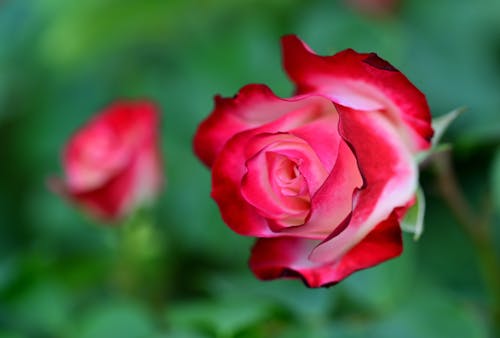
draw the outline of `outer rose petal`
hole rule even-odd
[[[132,190],[136,179],[135,168],[129,167],[110,179],[106,183],[94,189],[80,191],[76,191],[66,188],[63,192],[68,198],[83,208],[88,213],[95,217],[106,220],[112,220],[121,217],[126,209],[126,206],[131,204],[133,195]]]
[[[289,105],[287,101],[277,97],[274,94],[267,86],[258,84],[251,84],[242,88],[237,95],[232,98],[223,98],[220,96],[215,96],[215,107],[209,117],[200,124],[194,138],[194,152],[202,161],[206,165],[210,167],[226,142],[233,136],[240,132],[260,126],[276,119],[289,112]]]
[[[112,177],[118,174],[127,164],[130,160],[131,154],[130,150],[122,141],[120,136],[106,123],[99,122],[97,119],[88,127],[78,132],[70,141],[65,150],[64,157],[64,161],[67,185],[74,190],[89,190],[99,187]]]
[[[396,216],[392,214],[389,218],[379,224],[360,242],[344,255],[333,261],[325,263],[317,263],[308,259],[309,254],[318,243],[318,241],[299,238],[286,237],[258,239],[253,248],[249,264],[251,269],[258,278],[265,280],[283,277],[300,278],[310,287],[328,286],[336,283],[358,270],[367,268],[399,255],[402,251],[401,230]]]
[[[364,187],[356,193],[354,198],[355,202],[351,218],[346,228],[341,232],[327,239],[312,252],[310,259],[319,262],[327,262],[335,260],[342,256],[363,239],[379,223],[386,218],[398,208],[403,207],[412,199],[416,189],[418,170],[415,162],[407,147],[402,144],[392,124],[382,115],[353,110],[343,107],[339,107],[341,126],[341,133],[354,150],[364,181]]]
[[[223,98],[219,96],[215,96],[215,107],[209,117],[201,123],[196,132],[193,143],[195,153],[202,161],[206,165],[211,168],[213,163],[227,141],[235,135],[243,131],[259,127],[274,121],[295,110],[306,109],[312,109],[308,106],[312,105],[317,108],[321,106],[308,100],[303,100],[303,97],[296,97],[289,99],[278,98],[266,85],[251,84],[242,88],[237,95],[232,98]],[[320,110],[317,115],[321,115]]]
[[[123,216],[135,206],[143,203],[153,198],[161,184],[161,167],[160,158],[155,150],[146,149],[135,156],[130,165],[117,175],[111,178],[103,185],[95,189],[83,191],[74,191],[66,189],[63,193],[70,199],[79,204],[88,212],[96,217],[107,220],[111,220],[119,218]]]
[[[272,236],[272,232],[269,227],[265,218],[258,213],[256,209],[247,202],[241,194],[240,189],[240,183],[246,172],[244,150],[243,146],[253,136],[252,131],[248,131],[239,134],[232,138],[225,146],[213,165],[212,172],[212,191],[211,195],[218,205],[224,222],[234,231],[243,235],[264,236],[262,237]]]
[[[290,35],[282,39],[284,66],[289,76],[296,84],[299,93],[316,93],[328,96],[336,103],[359,110],[374,111],[380,111],[388,116],[400,130],[400,135],[411,147],[415,151],[427,149],[430,145],[430,140],[433,134],[430,111],[425,97],[405,76],[386,61],[380,58],[375,53],[361,54],[349,49],[328,57],[318,56],[296,36]]]

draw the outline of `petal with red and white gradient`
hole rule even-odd
[[[327,239],[312,252],[310,259],[319,262],[328,262],[339,258],[367,236],[378,223],[385,219],[398,208],[403,207],[412,199],[417,187],[418,169],[416,163],[407,147],[401,142],[396,131],[391,123],[382,115],[353,110],[343,107],[339,107],[341,126],[341,134],[354,150],[356,157],[364,182],[364,186],[356,192],[354,197],[355,201],[350,221],[346,228],[341,232]]]
[[[212,189],[211,196],[215,200],[219,207],[222,218],[227,225],[235,232],[244,235],[266,237],[273,235],[265,218],[257,212],[256,208],[249,204],[242,195],[240,189],[240,185],[243,178],[246,173],[245,158],[245,150],[244,146],[254,135],[254,131],[250,130],[238,134],[232,138],[221,150],[214,163],[212,169]]]
[[[351,216],[353,205],[353,196],[356,190],[362,186],[363,182],[356,158],[352,151],[346,143],[342,141],[339,148],[337,160],[335,166],[329,176],[321,187],[312,198],[310,218],[308,219],[307,223],[300,227],[287,229],[286,233],[291,234],[295,233],[308,238],[326,238],[336,231],[340,231],[346,220],[346,218]]]
[[[279,116],[283,111],[280,107],[284,102],[276,96],[266,85],[252,84],[244,87],[232,98],[223,98],[220,96],[215,96],[215,106],[212,112],[199,126],[194,137],[193,145],[195,154],[199,157],[204,164],[211,168],[216,157],[226,142],[233,136],[240,132],[257,127]]]
[[[294,97],[287,99],[277,97],[266,85],[252,84],[242,88],[237,95],[231,98],[223,98],[218,95],[215,99],[215,107],[209,117],[202,122],[195,133],[193,144],[195,153],[206,166],[211,167],[226,142],[235,135],[243,131],[259,127],[279,119],[286,114],[303,109],[311,111],[316,108],[316,115],[321,115],[325,105],[330,105],[334,109],[332,104],[319,97]],[[310,119],[312,114],[306,113]]]
[[[282,38],[283,60],[285,70],[297,86],[298,94],[313,93],[325,95],[337,103],[357,110],[378,111],[388,116],[400,131],[400,135],[410,146],[413,151],[424,150],[430,146],[430,140],[433,134],[430,111],[425,96],[399,71],[387,62],[373,53],[362,54],[350,49],[338,53],[332,56],[320,56],[314,53],[307,45],[294,35],[289,35]]]
[[[377,225],[364,239],[342,256],[332,261],[323,263],[311,261],[308,257],[319,241],[292,237],[266,238],[257,240],[252,250],[249,266],[255,275],[259,278],[265,280],[280,278],[301,278],[307,286],[312,287],[328,286],[337,283],[356,271],[370,267],[400,255],[402,251],[402,241],[400,227],[396,216],[391,214],[391,216]]]

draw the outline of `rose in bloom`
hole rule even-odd
[[[140,205],[155,197],[161,186],[162,180],[162,165],[158,142],[159,116],[156,108],[151,102],[116,102],[97,115],[86,125],[74,134],[65,147],[63,154],[63,164],[66,178],[61,180],[57,179],[50,182],[53,189],[60,193],[92,215],[101,219],[109,221],[117,220],[128,214]]]
[[[417,184],[418,169],[413,155],[429,148],[432,135],[429,108],[424,95],[400,72],[373,53],[361,54],[349,49],[332,56],[318,56],[295,36],[287,36],[282,39],[284,67],[296,87],[296,95],[290,98],[279,98],[265,85],[247,85],[233,98],[215,97],[215,107],[209,117],[201,123],[194,139],[194,152],[212,171],[212,194],[227,225],[239,234],[258,237],[251,254],[250,266],[256,276],[262,279],[272,279],[281,277],[302,278],[309,287],[316,287],[334,284],[357,270],[369,267],[399,255],[403,251],[399,221],[413,202]]]

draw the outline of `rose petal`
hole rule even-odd
[[[274,187],[272,180],[269,176],[270,169],[267,162],[270,157],[265,154],[260,153],[247,162],[248,173],[243,177],[241,188],[241,193],[247,202],[256,207],[259,213],[265,217],[278,221],[282,221],[291,225],[302,224],[309,211],[309,197],[307,191],[307,198],[298,198],[294,196],[285,195]],[[267,155],[274,155],[268,152]]]
[[[96,189],[114,176],[126,166],[135,150],[141,147],[144,142],[149,142],[156,137],[157,114],[155,106],[148,102],[119,102],[114,104],[102,113],[95,117],[72,137],[64,151],[63,162],[66,174],[66,184],[74,191],[83,191]]]
[[[353,247],[344,255],[340,259],[335,265],[335,277],[330,283],[335,283],[345,278],[354,272],[363,269],[373,266],[400,255],[403,251],[403,247],[401,229],[396,215],[392,213],[389,218],[379,224],[360,242]]]
[[[212,190],[211,195],[218,205],[224,222],[235,232],[243,235],[258,236],[272,236],[273,232],[269,228],[268,224],[265,218],[258,213],[256,209],[245,200],[240,191],[240,182],[246,173],[244,149],[244,146],[253,135],[255,131],[251,130],[236,135],[223,148],[213,165],[212,172]]]
[[[288,133],[282,133],[272,134],[261,133],[252,138],[246,145],[246,155],[247,161],[252,157],[257,156],[257,152],[271,151],[275,153],[280,154],[297,162],[301,173],[305,178],[312,194],[322,185],[328,174],[328,170],[332,168],[325,168],[317,152],[313,149],[312,144],[308,143],[303,139]],[[329,139],[328,134],[323,139],[318,136],[319,142],[327,143]],[[337,151],[335,147],[335,143],[332,143],[332,147],[329,151],[336,155]],[[322,135],[322,129],[318,129],[317,134]],[[330,124],[330,128],[335,127]],[[340,138],[339,134],[336,138]],[[327,157],[325,154],[323,157]]]
[[[209,117],[201,123],[196,132],[193,143],[195,153],[206,166],[211,167],[226,142],[233,136],[240,132],[261,126],[276,120],[293,111],[304,109],[310,111],[306,114],[306,118],[311,118],[315,115],[323,115],[324,106],[329,105],[333,107],[331,103],[318,97],[304,100],[304,97],[295,97],[288,99],[279,98],[265,85],[252,84],[243,87],[234,98],[223,98],[218,95],[215,99],[215,107]],[[291,119],[297,119],[301,121],[298,125],[302,123],[299,113]],[[313,110],[317,114],[312,114]]]
[[[282,39],[284,66],[289,76],[296,84],[299,93],[317,93],[325,95],[337,103],[358,110],[375,111],[379,110],[393,121],[400,131],[400,137],[406,140],[414,151],[427,149],[430,145],[430,140],[432,136],[431,117],[429,108],[425,97],[405,76],[386,61],[380,58],[375,54],[361,54],[349,49],[331,56],[318,56],[303,42],[295,36],[289,35]]]
[[[133,185],[128,193],[131,196],[124,205],[124,210],[130,210],[133,206],[138,205],[152,201],[164,183],[163,166],[161,153],[157,145],[160,140],[152,139],[149,142],[145,143],[137,153],[135,160],[135,173]]]
[[[353,194],[356,189],[362,186],[363,182],[356,159],[348,145],[343,140],[340,145],[338,158],[334,168],[323,185],[312,198],[311,215],[307,223],[299,228],[287,229],[286,233],[311,238],[325,238],[336,230],[351,213],[353,206]]]
[[[303,278],[306,284],[315,287],[328,282],[328,278],[324,279],[324,273],[321,269],[321,265],[308,260],[307,258],[311,251],[320,241],[294,237],[277,237],[275,238],[261,238],[257,240],[252,249],[251,256],[249,262],[250,268],[259,279],[268,280],[285,277],[292,278]]]
[[[399,255],[402,251],[401,231],[396,216],[392,214],[388,219],[377,225],[365,238],[339,259],[326,263],[319,263],[308,260],[307,257],[319,241],[300,238],[286,237],[258,239],[253,247],[249,265],[254,274],[260,279],[267,280],[284,277],[293,278],[300,278],[310,287],[328,286],[336,283],[358,270],[367,268]]]
[[[329,114],[290,131],[290,133],[306,141],[315,152],[323,164],[324,168],[329,172],[332,170],[337,159],[339,145],[341,141],[341,138],[338,129],[339,118],[336,110],[335,113]],[[312,191],[315,192],[316,188]]]
[[[82,206],[92,216],[106,220],[110,220],[120,218],[127,205],[131,205],[131,198],[133,195],[131,191],[135,181],[135,168],[126,168],[110,179],[104,184],[94,189],[84,190],[73,190],[68,186],[66,187],[65,194],[69,199]]]
[[[84,130],[73,137],[65,150],[64,161],[67,180],[67,184],[76,190],[84,190],[93,189],[100,186],[107,180],[121,170],[128,163],[130,156],[130,151],[116,134],[107,125],[97,124]]]
[[[415,162],[408,148],[402,144],[392,124],[382,115],[353,110],[344,107],[340,107],[341,134],[356,152],[356,156],[364,181],[364,187],[355,194],[355,204],[349,224],[343,231],[321,244],[312,252],[310,259],[320,262],[326,262],[335,260],[341,257],[364,238],[379,223],[390,215],[396,208],[404,206],[411,200],[416,190],[418,170]]]
[[[194,149],[195,153],[208,168],[212,166],[216,156],[221,150],[223,146],[231,137],[240,132],[257,127],[274,120],[280,117],[289,111],[288,101],[278,98],[274,94],[267,86],[258,84],[251,84],[242,88],[237,95],[231,98],[223,98],[220,96],[215,96],[215,105],[214,109],[207,119],[200,124],[194,138]]]

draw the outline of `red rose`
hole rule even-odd
[[[131,212],[134,208],[151,199],[157,194],[162,182],[162,166],[160,152],[158,146],[158,115],[156,107],[148,102],[119,102],[112,105],[96,116],[70,139],[63,152],[63,164],[66,176],[65,180],[57,180],[52,182],[55,189],[94,216],[107,220],[116,220]]]
[[[239,234],[258,237],[250,259],[250,267],[258,278],[300,277],[311,287],[325,286],[339,281],[357,270],[369,267],[399,255],[403,249],[399,220],[413,200],[416,191],[418,171],[414,156],[417,152],[427,149],[433,132],[430,123],[430,112],[424,95],[401,73],[375,54],[361,54],[349,49],[329,57],[317,56],[294,35],[283,38],[284,68],[297,87],[297,95],[287,99],[277,97],[265,85],[247,85],[233,98],[216,97],[214,111],[199,127],[194,139],[194,149],[199,158],[212,169],[212,194],[227,225]]]

